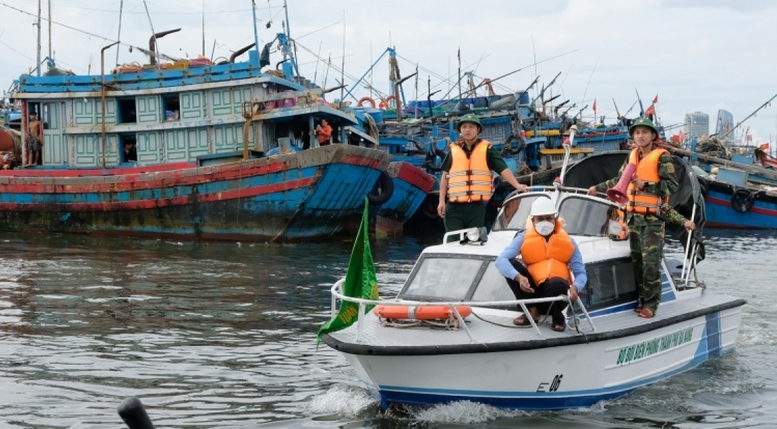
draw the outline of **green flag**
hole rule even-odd
[[[369,220],[368,213],[368,198],[365,198],[363,215],[351,255],[343,288],[344,296],[375,300],[379,298],[374,264],[370,249],[368,229]],[[338,314],[319,329],[317,336],[317,344],[319,343],[322,335],[346,328],[355,322],[359,316],[359,305],[351,302],[341,302]],[[372,305],[366,307],[366,311],[372,310]]]

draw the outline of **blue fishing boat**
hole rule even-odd
[[[732,153],[724,145],[716,145],[720,150],[710,151],[693,150],[700,146],[691,144],[691,150],[667,147],[672,153],[687,158],[696,167],[695,171],[705,196],[705,205],[708,216],[708,227],[713,228],[736,229],[777,229],[777,172],[770,168],[769,159],[761,154],[761,164],[755,164],[754,159],[760,155],[758,148],[750,154],[737,152]],[[703,147],[709,148],[715,139],[708,139]]]
[[[235,53],[229,61],[215,64],[204,58],[157,62],[158,53],[151,49],[148,66],[126,65],[98,75],[22,75],[10,95],[21,103],[23,133],[26,141],[30,124],[28,114],[35,111],[44,123],[42,153],[37,163],[24,152],[29,168],[0,171],[0,230],[129,235],[223,240],[290,241],[324,239],[344,231],[347,219],[363,210],[361,203],[390,162],[391,155],[368,146],[375,146],[358,131],[356,118],[326,103],[324,90],[298,75],[287,26],[260,50],[254,26],[255,43]],[[320,145],[313,128],[323,118],[334,128],[331,145]],[[277,69],[268,68],[270,47],[277,42],[283,55]],[[248,59],[239,63],[236,58],[247,51]]]
[[[386,170],[379,178],[376,187],[380,187],[381,192],[377,194],[374,190],[368,194],[368,198],[371,203],[370,212],[374,217],[373,221],[375,237],[400,236],[404,235],[404,227],[425,200],[436,184],[435,178],[418,167],[406,161],[392,161]]]
[[[748,171],[724,166],[714,167],[714,174],[707,175],[698,173],[698,179],[704,191],[705,206],[707,213],[709,228],[744,229],[777,229],[777,187],[754,184],[748,180]],[[770,177],[777,177],[776,173],[768,172]]]

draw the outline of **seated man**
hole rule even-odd
[[[581,253],[576,243],[563,229],[554,203],[548,198],[538,198],[532,205],[530,213],[531,225],[527,230],[517,235],[513,240],[497,258],[495,264],[500,273],[506,277],[508,284],[517,299],[543,298],[569,294],[570,302],[575,302],[578,293],[586,286],[587,277]],[[567,328],[563,312],[568,303],[557,301],[526,306],[535,322],[539,322],[541,313],[552,314],[552,330],[562,332]],[[515,324],[521,326],[532,326],[525,314],[513,320]],[[570,287],[571,278],[570,269],[574,277],[574,287]]]

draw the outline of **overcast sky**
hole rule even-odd
[[[462,72],[473,72],[477,82],[515,72],[494,82],[494,90],[502,93],[523,90],[539,75],[532,94],[561,74],[545,94],[577,105],[573,112],[588,105],[581,115],[592,121],[594,99],[607,124],[615,120],[615,103],[621,114],[638,115],[637,91],[646,109],[657,95],[656,112],[665,127],[682,123],[686,114],[699,111],[709,114],[713,133],[718,109],[729,110],[738,124],[777,93],[777,50],[777,2],[766,0],[536,0],[428,1],[395,0],[384,2],[366,0],[288,0],[291,35],[296,40],[301,73],[322,86],[333,87],[342,75],[357,99],[370,93],[365,87],[352,87],[389,46],[396,48],[402,77],[418,71],[418,81],[411,79],[403,84],[406,99],[426,98],[428,79],[437,97],[458,95],[459,49]],[[51,50],[58,66],[79,73],[100,74],[100,48],[120,38],[124,45],[106,51],[106,70],[124,62],[148,63],[147,58],[127,45],[147,48],[152,31],[183,29],[159,40],[159,50],[172,57],[193,57],[203,53],[216,60],[254,41],[251,0],[90,0],[42,0],[41,57],[45,58]],[[38,0],[0,0],[0,88],[4,89],[36,64],[37,16]],[[255,0],[260,44],[273,40],[284,19],[282,0]],[[748,128],[754,142],[777,141],[777,103],[761,110],[737,129],[741,132]],[[384,56],[367,79],[382,95],[388,92],[388,59]],[[51,49],[49,44],[48,5],[51,4]],[[326,96],[331,101],[341,96],[338,90]],[[275,53],[271,59],[273,66],[280,56]],[[119,9],[123,2],[123,17],[119,21]]]

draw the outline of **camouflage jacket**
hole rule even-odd
[[[680,187],[675,176],[675,169],[670,155],[664,153],[659,160],[659,177],[661,179],[657,182],[647,182],[643,191],[664,197],[668,197]],[[635,213],[631,213],[627,214],[627,221],[640,225],[657,222],[666,222],[681,225],[687,220],[681,214],[668,205],[664,205],[660,217],[652,215],[643,215]],[[606,190],[617,185],[618,181],[629,161],[628,157],[619,170],[618,176],[596,185],[597,192],[606,192]]]

